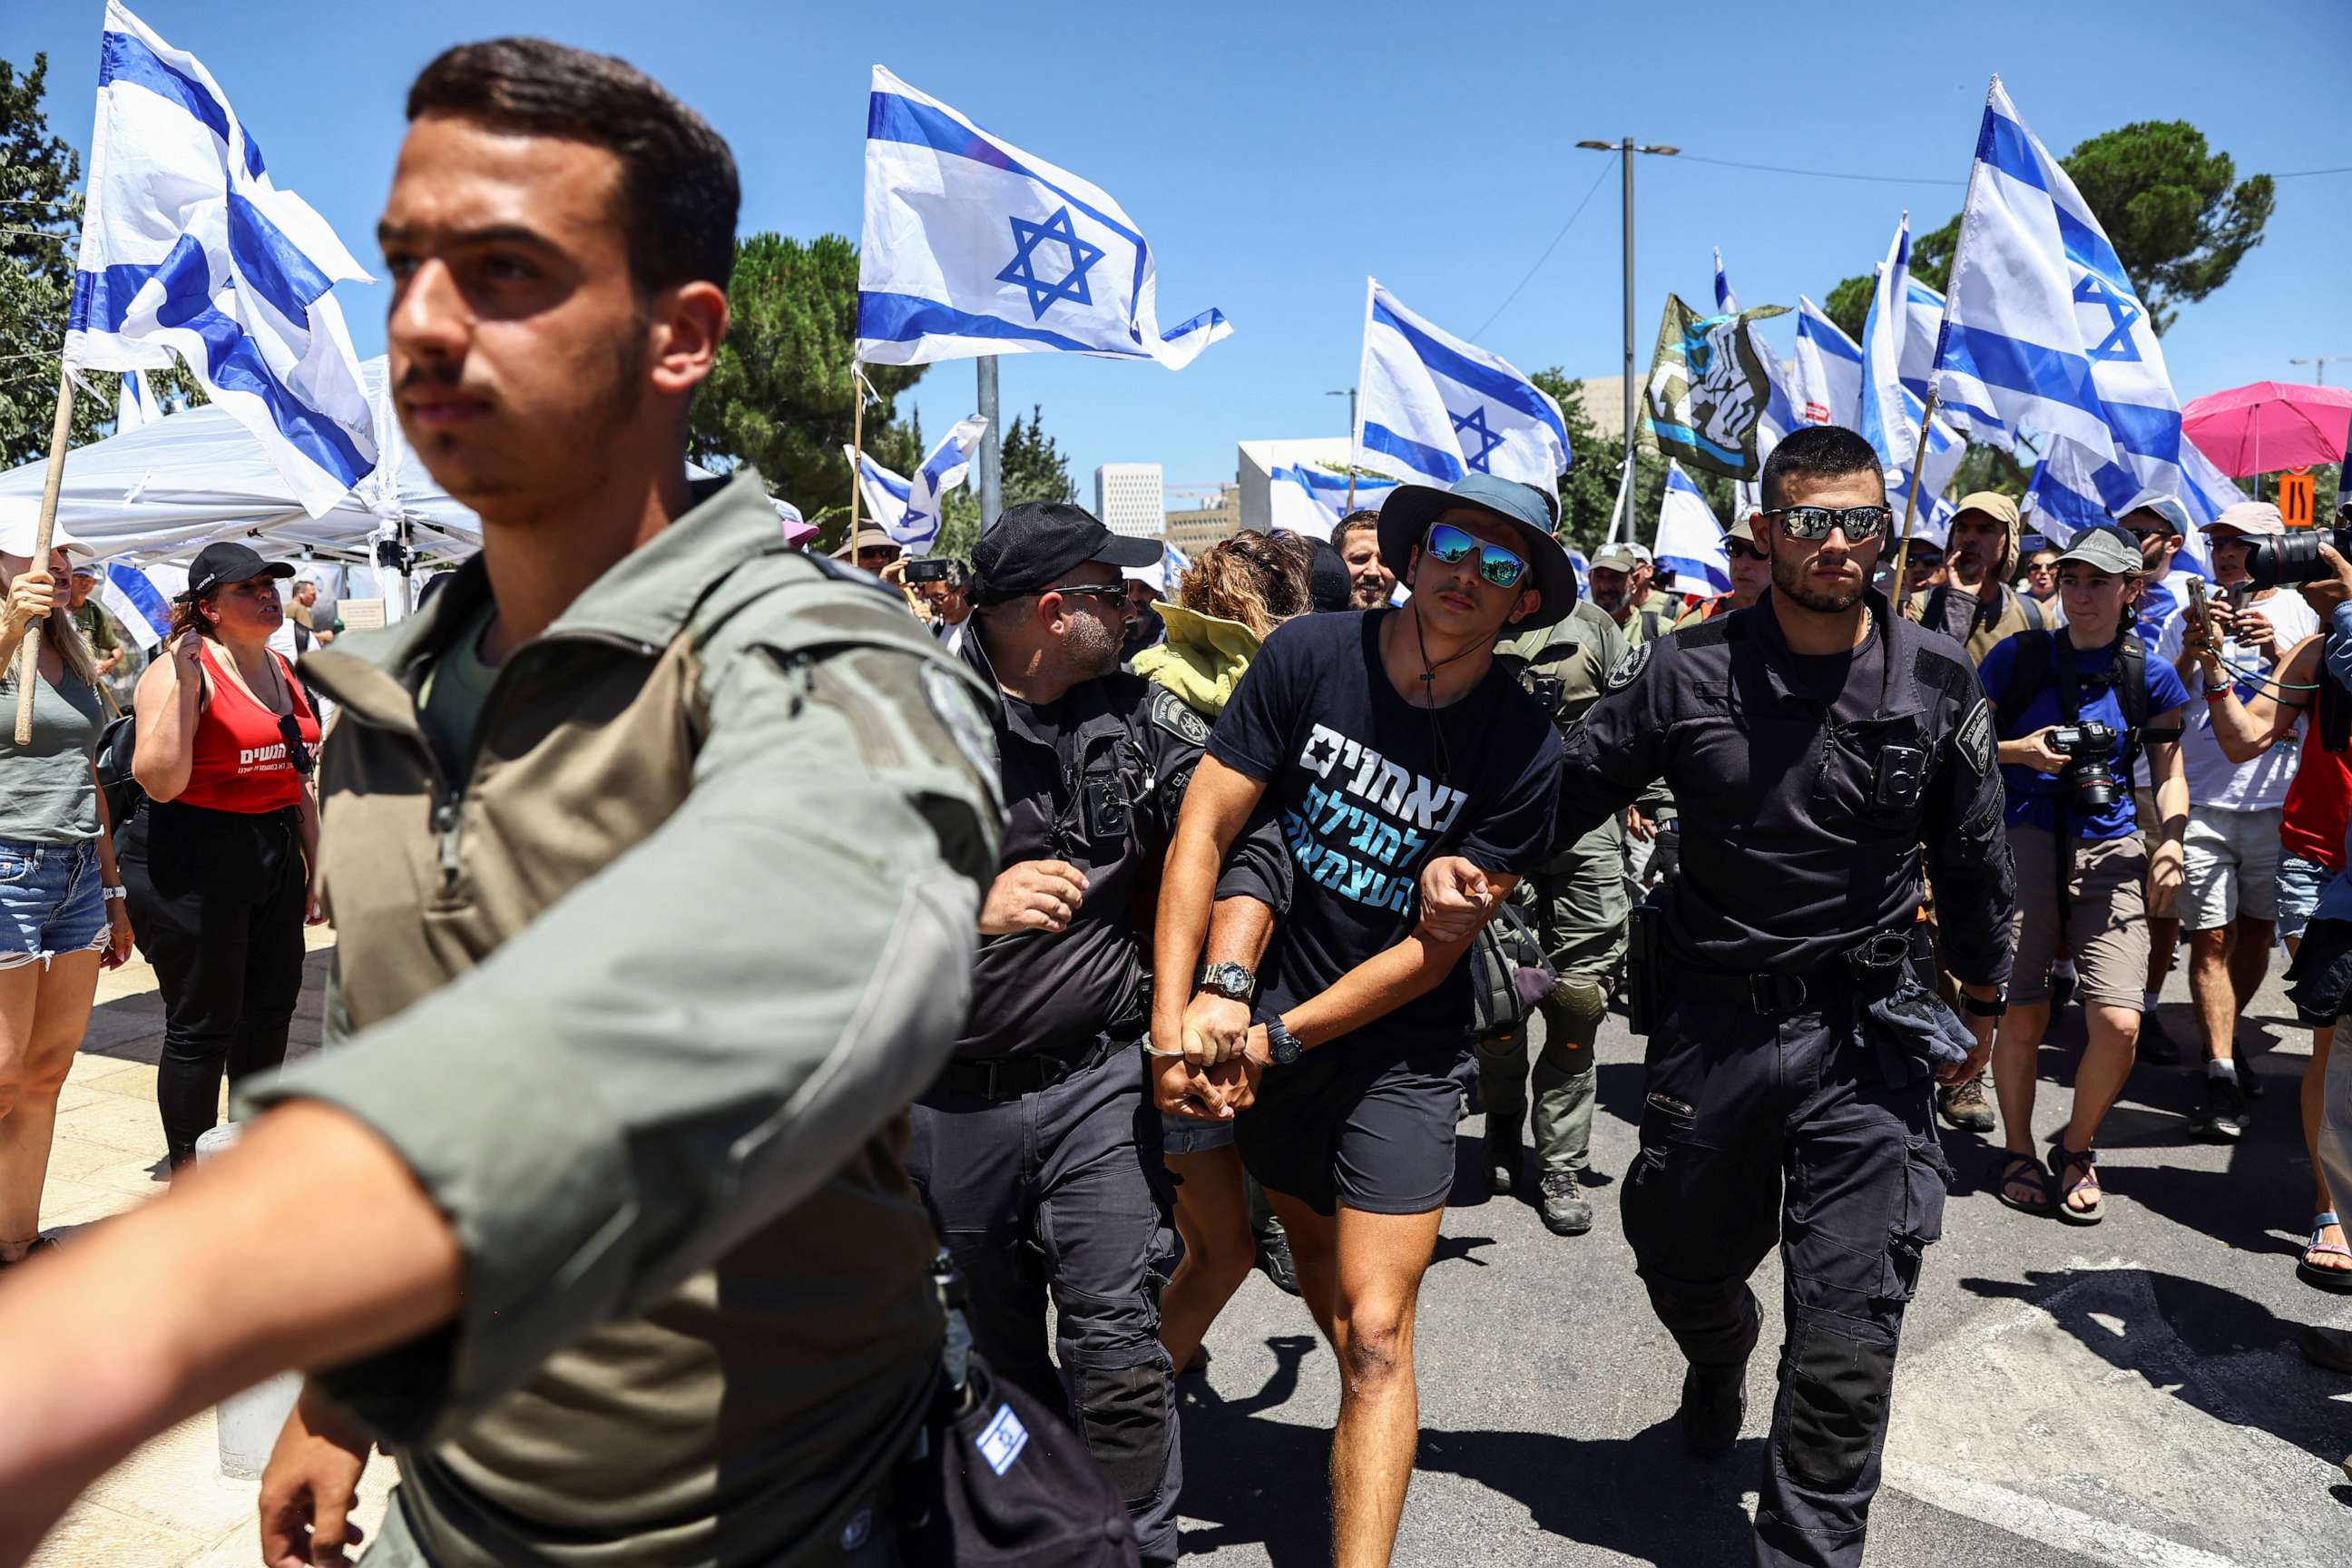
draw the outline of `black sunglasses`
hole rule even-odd
[[[1067,595],[1088,595],[1125,600],[1128,585],[1121,582],[1113,584],[1058,584],[1043,592]]]
[[[1822,539],[1834,528],[1841,530],[1849,541],[1857,542],[1884,535],[1892,524],[1893,511],[1885,505],[1869,505],[1840,509],[1809,506],[1796,506],[1764,510],[1760,515],[1776,519],[1782,534],[1795,540],[1810,541]]]
[[[302,740],[299,721],[291,713],[279,717],[279,733],[286,745],[289,762],[298,774],[307,778],[313,770],[314,761],[310,749]]]
[[[1748,540],[1727,538],[1725,543],[1727,556],[1731,560],[1751,558],[1761,561],[1769,558],[1769,552]]]

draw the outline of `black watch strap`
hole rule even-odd
[[[1959,998],[1962,1008],[1967,1012],[1979,1017],[1998,1018],[2004,1016],[2009,1009],[2005,994],[1991,1001],[1984,1001],[1963,991]]]

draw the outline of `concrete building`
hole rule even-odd
[[[1165,515],[1166,541],[1189,557],[1242,531],[1239,485],[1222,484],[1216,500],[1191,510],[1171,510]]]
[[[1110,464],[1097,468],[1095,513],[1114,533],[1134,537],[1158,539],[1164,535],[1165,519],[1162,472],[1159,464]]]
[[[1253,531],[1267,532],[1274,527],[1270,487],[1274,469],[1301,464],[1325,465],[1343,471],[1351,456],[1352,443],[1347,436],[1290,439],[1248,440],[1238,444],[1237,470],[1241,527]]]

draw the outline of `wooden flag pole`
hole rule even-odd
[[[856,359],[853,358],[849,368],[853,403],[853,430],[852,502],[845,547],[846,562],[854,567],[856,562],[856,539],[860,515],[860,500],[862,489],[862,431],[864,399]]]
[[[47,572],[72,418],[75,394],[71,374],[61,373],[59,392],[37,523],[35,547],[28,571]],[[18,687],[15,731],[16,745],[25,747],[32,742],[37,683],[39,679],[40,633],[37,623],[26,623],[18,655]]]
[[[1910,595],[1907,590],[1907,562],[1917,510],[1920,487],[1923,481],[1924,463],[1928,445],[1928,428],[1937,404],[1937,391],[1931,378],[1924,405],[1913,470],[1906,498],[1904,527],[1895,563],[1893,597],[1897,616],[1908,617]]]

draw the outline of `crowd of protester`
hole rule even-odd
[[[736,200],[732,155],[695,114],[623,62],[513,39],[449,51],[420,76],[385,223],[394,374],[499,386],[494,423],[412,429],[426,468],[483,516],[485,548],[398,628],[342,639],[294,566],[227,542],[197,553],[109,774],[103,679],[124,650],[90,603],[86,546],[0,528],[1,660],[37,638],[33,741],[0,755],[0,1349],[23,1417],[0,1430],[0,1562],[15,1562],[105,1464],[186,1411],[282,1367],[310,1373],[261,1489],[270,1562],[340,1561],[351,1497],[375,1445],[401,1460],[389,1561],[951,1562],[959,1542],[1072,1562],[1174,1561],[1184,1466],[1176,1383],[1254,1266],[1297,1297],[1345,1369],[1332,1429],[1332,1559],[1352,1568],[1390,1560],[1418,1440],[1414,1308],[1454,1178],[1456,1125],[1485,1110],[1484,1173],[1566,1240],[1588,1234],[1597,1040],[1614,995],[1653,1041],[1641,1145],[1622,1212],[1653,1307],[1688,1360],[1678,1421],[1694,1457],[1734,1446],[1762,1316],[1746,1278],[1785,1237],[1789,1331],[1754,1528],[1759,1563],[1859,1563],[1903,1316],[1941,1224],[1947,1171],[1929,1119],[1998,1136],[1991,1185],[2020,1214],[2099,1224],[2098,1134],[2151,1041],[2160,984],[2184,931],[2201,1067],[2186,1128],[2235,1141],[2261,1089],[2240,1030],[2277,937],[2314,1048],[2300,1102],[2317,1185],[2301,1277],[2352,1291],[2338,1211],[2352,1074],[2328,1047],[2352,992],[2352,564],[2294,590],[2257,584],[2250,561],[2284,533],[2275,507],[2246,502],[2205,525],[2212,577],[2180,571],[2189,514],[2163,495],[2031,552],[2013,499],[1966,495],[1939,542],[1900,558],[1876,457],[1853,432],[1811,426],[1782,441],[1726,539],[1730,592],[1686,595],[1639,543],[1605,545],[1580,589],[1551,496],[1489,475],[1401,489],[1321,539],[1238,533],[1167,579],[1160,551],[1062,502],[1009,507],[964,561],[917,556],[867,525],[824,561],[782,546],[759,477],[683,483],[684,408],[724,336]],[[165,1006],[157,1098],[173,1199],[58,1247],[37,1226],[57,1101],[104,965],[137,945]],[[567,261],[564,297],[486,334],[449,279],[477,204]],[[340,922],[329,1049],[282,1074],[310,921]],[[2066,1114],[2036,1131],[2041,1050],[2070,1003],[2087,1038]],[[1786,1114],[1756,1078],[1771,1013],[1815,1089]],[[255,1118],[243,1147],[184,1182],[226,1081]],[[129,1370],[94,1390],[57,1371],[98,1342]],[[1781,702],[1752,743],[1723,720],[1760,689]],[[592,414],[598,489],[567,490]],[[2352,1342],[2319,1335],[2305,1352],[2352,1370]],[[341,1265],[287,1282],[302,1242]],[[652,311],[668,358],[634,353]]]

